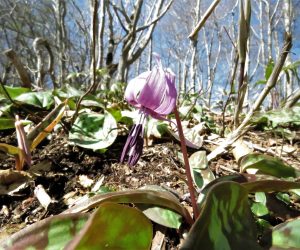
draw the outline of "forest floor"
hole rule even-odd
[[[153,141],[152,145],[145,147],[141,158],[135,167],[130,167],[125,164],[120,164],[119,160],[126,137],[120,135],[113,145],[103,154],[95,153],[91,150],[87,150],[67,144],[67,136],[63,133],[57,134],[53,133],[51,138],[43,141],[33,153],[32,166],[17,174],[10,171],[15,166],[14,158],[10,158],[0,155],[0,229],[0,240],[32,223],[39,221],[47,217],[61,213],[77,202],[85,195],[90,195],[101,186],[115,191],[120,190],[135,189],[148,185],[159,185],[167,190],[171,190],[191,212],[191,205],[189,200],[184,167],[178,157],[179,143],[171,138]],[[292,143],[279,137],[274,137],[271,132],[256,131],[247,133],[244,138],[256,146],[256,150],[280,157],[287,163],[300,170],[300,142],[298,132]],[[209,165],[216,177],[235,173],[239,173],[239,167],[231,153],[227,153],[211,161]],[[300,204],[298,200],[293,203],[288,205],[275,199],[273,199],[274,221],[281,222],[293,217],[300,216]],[[14,130],[8,130],[0,133],[0,142],[16,145],[16,136]],[[35,193],[38,187],[44,189],[52,201],[47,208],[43,207]],[[170,228],[165,239],[168,248],[178,246],[179,239]],[[215,145],[204,141],[204,145],[201,149],[209,152]],[[189,154],[196,152],[189,149]]]

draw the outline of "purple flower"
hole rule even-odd
[[[144,72],[129,82],[125,91],[125,99],[132,105],[140,110],[140,118],[139,123],[133,126],[129,134],[121,156],[121,163],[127,161],[130,166],[132,166],[136,164],[142,153],[143,145],[144,124],[148,115],[160,120],[166,120],[165,116],[171,113],[175,107],[176,103],[177,93],[175,85],[175,74],[169,69],[164,69],[159,56],[155,54],[157,65],[150,71]]]

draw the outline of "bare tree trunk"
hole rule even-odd
[[[91,0],[91,11],[92,15],[91,22],[91,73],[92,79],[90,91],[94,93],[97,89],[98,85],[96,81],[96,45],[97,41],[98,23],[98,0]]]
[[[197,61],[196,57],[198,53],[197,49],[198,41],[198,36],[195,36],[195,38],[191,40],[190,45],[191,43],[191,47],[192,53],[190,67],[191,83],[191,87],[194,94],[196,91],[196,77],[197,65]],[[200,10],[201,0],[197,0],[195,9],[194,26],[199,22],[200,16]]]
[[[104,31],[105,23],[105,12],[107,1],[105,0],[100,0],[100,12],[99,16],[98,39],[97,49],[98,53],[97,58],[97,68],[102,68],[103,66],[104,49],[103,42]]]
[[[259,1],[259,13],[260,29],[260,39],[261,55],[261,62],[264,66],[266,64],[265,55],[265,51],[264,34],[263,36],[264,32],[264,27],[263,23],[264,25],[263,16],[263,2],[261,1]]]
[[[31,88],[31,81],[30,76],[26,69],[14,50],[10,49],[7,50],[2,53],[5,54],[9,59],[15,67],[19,76],[21,80],[21,85],[22,87]]]
[[[247,56],[247,48],[249,40],[250,30],[251,7],[250,0],[240,0],[240,7],[239,28],[238,47],[239,57],[240,71],[238,87],[238,94],[237,99],[234,116],[234,127],[237,128],[240,124],[239,120],[239,116],[242,110],[243,105],[248,83],[245,74],[245,64]]]
[[[283,3],[284,20],[284,24],[286,33],[291,34],[291,29],[293,16],[292,11],[292,1],[290,0],[284,0]],[[293,82],[294,78],[290,71],[289,71],[285,73],[289,75],[285,77],[286,91],[287,89],[286,96],[287,97],[288,97],[292,95],[293,91]],[[290,54],[288,54],[287,57],[286,63],[288,64],[292,63]]]
[[[67,37],[65,24],[66,10],[66,4],[65,0],[53,0],[54,2],[53,4],[55,12],[56,19],[57,35],[57,42],[59,50],[58,49],[59,59],[59,69],[60,73],[59,77],[59,81],[62,85],[66,75],[66,59],[67,61],[66,52],[66,37]]]

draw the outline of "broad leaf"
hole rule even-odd
[[[9,118],[0,118],[0,130],[11,129],[15,129],[15,119]],[[24,125],[30,124],[31,122],[32,121],[25,120],[21,120],[21,123]]]
[[[298,125],[300,124],[300,106],[295,106],[291,108],[284,108],[270,111],[262,113],[259,113],[252,118],[251,120],[253,124],[258,125],[271,125],[273,129],[279,125],[283,125],[285,124],[292,123]]]
[[[29,93],[24,93],[20,95],[15,99],[18,101],[27,104],[35,106],[41,108],[49,109],[54,103],[54,100],[52,95],[51,92],[31,92]]]
[[[69,141],[81,147],[95,150],[104,149],[110,146],[115,140],[117,136],[117,126],[116,121],[110,113],[106,112],[104,114],[88,113],[83,113],[78,116],[73,125],[69,134]]]
[[[198,151],[191,155],[189,159],[192,177],[194,182],[197,186],[197,187],[201,189],[209,183],[215,179],[215,177],[213,173],[209,167],[208,168],[208,163],[205,151]]]
[[[150,118],[147,124],[147,137],[150,138],[150,136],[154,136],[156,138],[162,138],[162,136],[168,132],[168,125],[165,123],[161,121],[159,121],[155,119]]]
[[[19,87],[15,87],[5,86],[5,88],[10,97],[13,99],[17,98],[18,96],[24,93],[27,93],[32,91],[28,88]],[[5,97],[6,95],[6,94],[2,87],[0,89],[0,94],[4,95]]]
[[[88,214],[66,214],[64,215],[59,215],[47,218],[47,219],[37,222],[14,234],[1,242],[0,243],[0,248],[7,249],[64,249],[68,242],[72,240],[74,236],[78,233],[88,219]]]
[[[14,125],[15,119],[7,118],[0,118],[0,130],[10,129],[15,128],[15,123]]]
[[[158,224],[171,228],[179,229],[182,223],[182,216],[175,212],[171,210],[161,207],[148,205],[142,204],[137,205],[137,207],[151,220]]]
[[[76,249],[80,250],[87,249],[108,249],[115,250],[113,249],[145,250],[150,248],[152,239],[152,224],[142,212],[135,208],[113,203],[103,203],[90,218],[83,229],[73,241],[69,245],[66,249]]]
[[[272,245],[271,249],[300,249],[300,239],[299,235],[300,229],[300,218],[295,218],[297,219],[290,220],[280,224],[274,227],[272,231]]]
[[[253,249],[251,250],[261,249],[257,243],[256,234],[256,226],[254,222],[248,202],[248,194],[247,190],[237,183],[233,182],[222,182],[212,187],[207,196],[203,207],[197,220],[191,229],[186,240],[185,240],[181,249],[209,249],[213,250],[226,249]]]
[[[188,212],[174,196],[165,191],[141,190],[129,190],[127,191],[123,191],[100,194],[94,196],[89,199],[82,202],[68,209],[63,213],[76,213],[80,212],[99,206],[105,202],[126,203],[146,204],[163,207],[174,211],[181,215],[185,219],[187,223],[192,224],[192,218]]]
[[[136,204],[137,207],[151,220],[158,224],[162,225],[166,227],[179,229],[182,223],[182,216],[177,212],[173,212],[175,211],[159,206],[155,206],[147,204]],[[160,186],[156,185],[148,185],[140,188],[142,190],[150,190],[164,192],[168,195],[172,195],[167,190]],[[174,197],[176,200],[175,196]]]
[[[268,174],[277,177],[287,178],[288,177],[295,177],[299,175],[298,171],[292,167],[285,164],[278,158],[273,157],[268,155],[265,155],[257,153],[252,153],[254,154],[249,154],[243,157],[240,162],[240,167],[242,172],[246,171],[248,169],[255,169],[259,171],[259,173]]]

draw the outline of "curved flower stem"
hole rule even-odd
[[[199,214],[198,209],[198,207],[196,201],[191,173],[189,162],[188,158],[186,145],[182,127],[181,122],[178,111],[176,106],[175,105],[174,112],[176,121],[178,129],[179,136],[181,144],[181,148],[183,155],[186,172],[187,179],[189,191],[193,209],[194,217],[196,220]]]

